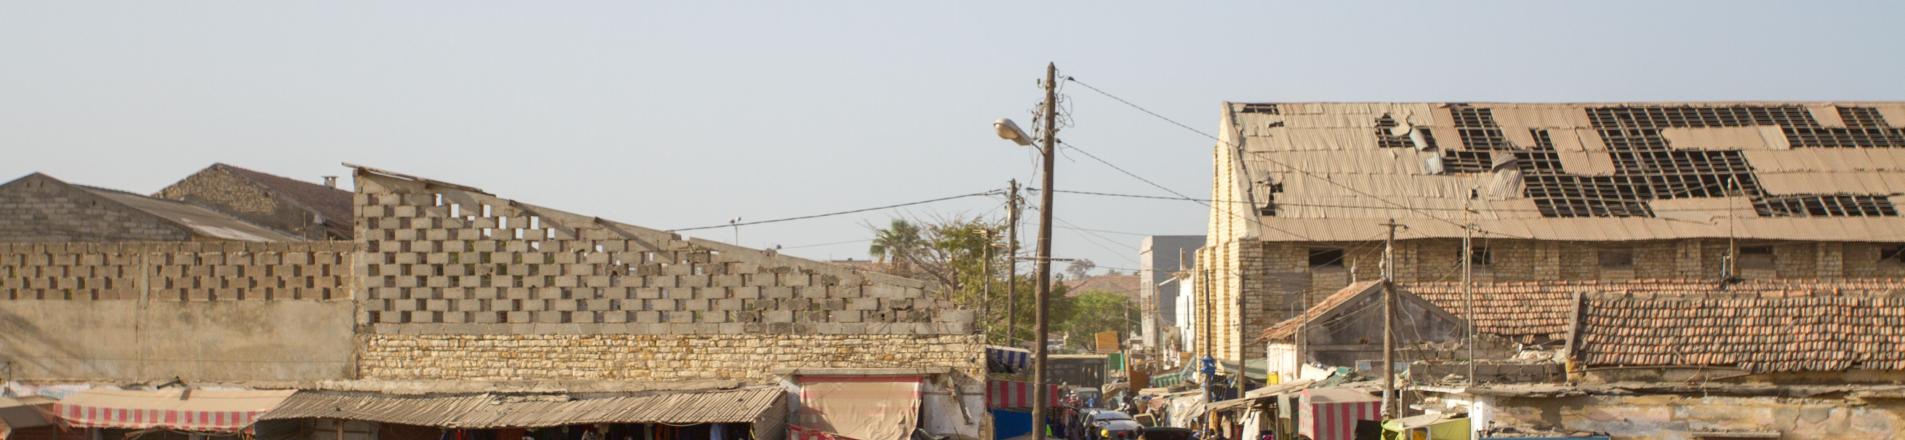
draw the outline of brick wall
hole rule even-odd
[[[1220,244],[1206,249],[1209,257],[1226,259],[1206,265],[1214,274],[1237,273],[1215,280],[1215,346],[1219,358],[1233,359],[1236,329],[1236,300],[1231,289],[1242,289],[1248,305],[1244,320],[1250,335],[1291,316],[1305,304],[1312,303],[1356,281],[1381,279],[1382,242],[1348,242],[1258,243],[1245,241],[1244,250],[1254,246],[1262,250],[1259,256]],[[1493,263],[1473,267],[1473,281],[1604,280],[1718,278],[1729,249],[1725,239],[1671,240],[1624,243],[1587,243],[1519,240],[1475,240],[1475,245],[1488,247]],[[1741,242],[1741,246],[1769,244],[1773,247],[1773,267],[1741,269],[1740,276],[1749,279],[1821,279],[1905,277],[1905,261],[1880,259],[1881,249],[1889,245],[1869,243]],[[1461,280],[1460,239],[1400,240],[1396,250],[1396,279],[1403,283],[1423,281],[1457,281]],[[1310,267],[1309,254],[1312,248],[1344,249],[1342,267]],[[1623,266],[1602,266],[1602,252],[1631,252],[1633,263]],[[1245,357],[1262,357],[1260,344],[1246,343]],[[1196,349],[1201,352],[1205,342],[1200,338]]]
[[[330,237],[325,226],[317,221],[316,214],[310,210],[279,199],[257,184],[235,176],[221,167],[214,166],[194,174],[161,190],[156,197],[182,201],[214,210],[260,225],[312,240],[345,239],[350,237]]]
[[[0,243],[0,300],[132,300],[144,298],[167,301],[278,300],[350,299],[354,244],[347,242],[248,243],[244,242],[151,242],[147,243]]]
[[[502,334],[479,335],[376,335],[371,336],[359,356],[360,375],[367,379],[572,380],[690,380],[721,379],[763,383],[774,380],[770,370],[788,368],[889,368],[950,367],[966,378],[983,377],[983,341],[979,335],[783,335],[768,337],[752,335],[641,335],[619,334],[568,335]]]
[[[105,200],[98,196],[43,175],[33,174],[0,186],[0,242],[141,241],[181,241],[193,239],[193,234],[186,229],[152,215]]]

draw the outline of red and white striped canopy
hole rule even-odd
[[[986,399],[988,408],[1030,408],[1033,400],[1031,383],[1027,382],[996,380],[992,380],[987,382]],[[1048,389],[1047,395],[1048,407],[1059,406],[1058,385],[1047,385]]]
[[[96,428],[149,429],[155,428],[199,432],[239,432],[247,430],[259,416],[275,407],[294,392],[289,390],[277,391],[248,390],[232,391],[167,389],[152,391],[114,390],[86,390],[66,397],[55,404],[55,414],[68,426]]]
[[[1304,390],[1302,396],[1302,409],[1310,413],[1302,415],[1303,422],[1299,428],[1300,433],[1317,440],[1350,440],[1355,438],[1355,427],[1358,421],[1367,420],[1382,421],[1380,413],[1381,403],[1380,399],[1359,391],[1344,389],[1324,388]]]

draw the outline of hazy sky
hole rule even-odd
[[[1032,154],[995,138],[989,124],[1001,116],[1028,124],[1046,61],[1070,75],[1206,131],[1215,130],[1222,101],[1540,101],[1905,99],[1904,2],[1369,2],[1238,3],[1002,2],[276,2],[13,2],[0,7],[0,180],[39,170],[69,181],[148,193],[215,161],[308,180],[345,173],[346,161],[475,186],[507,198],[664,229],[853,209],[1001,188],[1009,178],[1033,181]],[[1208,195],[1211,142],[1075,85],[1068,88],[1073,122],[1060,138],[1191,196]],[[1058,196],[1059,225],[1115,232],[1057,231],[1056,256],[1090,258],[1108,267],[1136,267],[1137,234],[1202,234],[1207,211],[1194,203]],[[742,244],[816,258],[865,257],[868,226],[896,216],[1002,215],[996,199],[972,199],[892,211],[741,228]],[[1161,192],[1079,155],[1057,162],[1061,188],[1154,195]],[[731,241],[726,229],[696,234]]]

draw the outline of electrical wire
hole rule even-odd
[[[1240,144],[1223,140],[1219,137],[1205,132],[1150,110],[1139,105],[1069,76],[1064,76],[1065,81],[1077,83],[1084,87],[1142,112],[1186,130],[1238,149],[1242,152]],[[1260,159],[1283,168],[1291,172],[1313,178],[1363,196],[1387,203],[1403,210],[1421,212],[1417,209],[1388,199],[1332,180],[1326,177],[1288,164],[1274,159],[1258,157]],[[1448,219],[1424,213],[1423,218],[1443,222],[1462,227],[1468,226]],[[1520,238],[1531,238],[1484,230],[1476,230],[1489,234]],[[1249,175],[1247,165],[1242,157],[1238,157],[1239,164],[1245,167],[1245,176]]]
[[[755,221],[671,229],[667,231],[676,232],[702,230],[766,224],[820,218],[912,206],[966,198],[1004,194],[1004,190],[995,189],[988,191],[950,196],[918,201],[825,213]]]

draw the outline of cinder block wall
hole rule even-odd
[[[358,177],[356,236],[365,249],[356,272],[364,295],[359,320],[369,331],[360,354],[360,375],[376,379],[544,380],[549,379],[661,380],[715,378],[766,381],[774,367],[954,367],[974,381],[983,373],[983,340],[973,332],[973,316],[914,281],[682,237],[669,233],[523,204],[468,189],[361,173]]]
[[[0,300],[124,300],[191,301],[278,300],[350,300],[355,245],[349,242],[298,242],[276,243],[223,242],[164,242],[122,243],[0,243]]]

